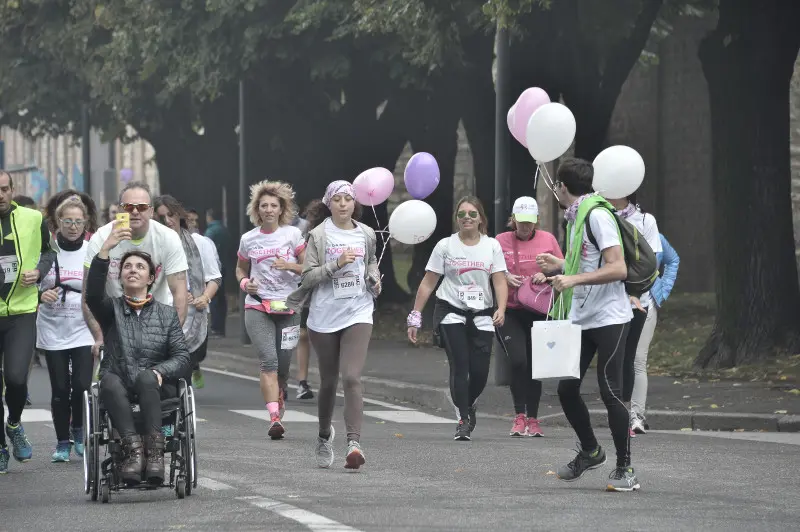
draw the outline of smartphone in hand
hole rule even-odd
[[[119,223],[117,227],[122,228],[130,229],[130,214],[126,212],[121,212],[116,214],[116,219]]]

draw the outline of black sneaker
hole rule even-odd
[[[606,455],[602,447],[598,446],[593,452],[588,452],[580,450],[572,461],[566,465],[559,468],[557,472],[557,478],[564,481],[574,481],[580,478],[586,471],[598,468],[606,463]]]
[[[471,437],[468,422],[465,422],[465,420],[460,420],[457,426],[457,429],[453,440],[460,441],[470,441]]]
[[[304,399],[302,400],[312,399],[314,396],[313,392],[310,387],[306,381],[300,381],[299,384],[296,397],[298,399]]]
[[[476,412],[476,406],[473,404],[469,409],[468,414],[469,432],[473,432],[475,429],[477,421]]]
[[[634,471],[633,466],[628,466],[626,467],[618,467],[613,470],[609,476],[609,481],[606,488],[607,491],[626,492],[634,491],[640,489],[640,485]]]

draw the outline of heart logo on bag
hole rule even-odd
[[[553,349],[556,344],[555,342],[548,342],[547,345],[549,349]]]

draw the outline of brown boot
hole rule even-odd
[[[147,438],[147,456],[145,476],[149,484],[160,484],[164,481],[165,470],[164,461],[165,439],[163,433],[160,432],[151,434]]]
[[[122,439],[122,445],[124,458],[120,466],[120,474],[124,483],[129,484],[137,484],[141,482],[142,472],[144,464],[144,454],[143,443],[140,435],[133,435]]]

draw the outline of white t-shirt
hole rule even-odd
[[[293,272],[274,269],[272,265],[278,256],[291,263],[298,263],[297,258],[305,248],[305,241],[300,230],[296,227],[290,226],[282,226],[271,233],[265,233],[258,226],[241,236],[238,257],[242,261],[250,261],[250,279],[258,284],[258,296],[265,301],[285,301],[290,294],[297,288],[300,282],[300,276]],[[262,309],[262,304],[247,294],[244,307]]]
[[[478,312],[492,307],[494,303],[491,288],[491,274],[498,272],[506,272],[507,268],[501,245],[493,238],[483,235],[475,246],[464,245],[457,233],[438,241],[426,266],[426,270],[443,276],[443,280],[436,292],[436,296],[456,308],[467,311]],[[479,330],[490,331],[494,330],[491,316],[477,316],[474,321]],[[440,323],[444,324],[465,323],[466,317],[450,312]]]
[[[645,239],[652,249],[654,253],[661,253],[663,250],[656,220],[652,214],[646,214],[637,209],[633,214],[625,219],[632,224],[641,232]],[[651,301],[651,297],[649,291],[640,296],[640,301],[643,308],[647,309]]]
[[[630,301],[622,281],[599,285],[582,285],[573,287],[573,298],[569,318],[584,330],[625,323],[629,322],[633,317]],[[594,246],[588,238],[585,224],[583,228],[581,256],[579,267],[579,273],[595,272],[599,267],[602,256],[602,250],[621,245],[616,221],[611,213],[604,209],[596,209],[590,213],[588,222],[591,226],[592,232],[599,246]]]
[[[39,306],[37,318],[37,338],[36,347],[45,350],[62,350],[93,345],[94,340],[84,320],[81,305],[81,294],[84,272],[84,261],[89,243],[84,241],[82,247],[75,251],[58,250],[58,263],[61,284],[74,288],[79,292],[65,290],[66,297],[63,303],[61,297],[55,302],[51,304],[42,302]],[[41,291],[52,289],[56,284],[55,263],[41,282]]]
[[[119,279],[120,260],[126,252],[134,250],[142,251],[150,255],[156,267],[156,277],[151,292],[155,300],[168,305],[172,305],[172,296],[166,278],[169,275],[187,271],[187,261],[179,235],[173,230],[154,220],[150,220],[147,234],[141,240],[129,240],[121,242],[109,252],[110,262],[109,271],[106,286],[106,292],[109,297],[122,297],[122,289]],[[90,240],[86,255],[85,266],[89,268],[95,255],[99,252],[112,230],[112,222],[97,230]]]
[[[309,329],[322,333],[336,332],[358,323],[373,323],[374,300],[371,293],[365,285],[365,276],[366,266],[365,259],[367,248],[366,235],[360,227],[349,230],[340,229],[328,218],[324,227],[326,235],[324,262],[336,260],[348,248],[355,252],[356,260],[337,271],[332,279],[324,281],[315,287],[311,298],[307,323]]]

